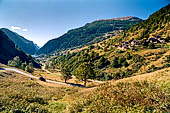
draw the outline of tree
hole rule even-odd
[[[117,68],[119,67],[118,58],[119,57],[114,57],[112,62],[111,65],[112,67]]]
[[[170,36],[169,36],[165,38],[165,41],[168,42],[170,41]]]
[[[103,68],[109,64],[109,61],[103,57],[101,57],[98,61],[96,65],[97,65],[97,67],[101,69],[102,68]]]
[[[130,53],[128,51],[125,55],[125,58],[128,60],[130,60],[132,57]]]
[[[65,84],[66,82],[72,75],[69,69],[68,68],[67,64],[66,66],[60,66],[61,71],[62,75],[62,77],[64,78]]]
[[[82,80],[84,80],[84,85],[86,88],[86,83],[88,78],[93,78],[95,75],[94,71],[91,67],[89,63],[85,62],[80,65],[79,66],[74,72],[74,75],[78,78]]]
[[[33,73],[34,72],[34,68],[32,63],[33,62],[29,63],[30,64],[25,67],[25,71],[30,72],[28,73]]]
[[[122,65],[122,63],[126,61],[126,59],[122,57],[121,57],[118,59],[118,63],[121,67]]]
[[[27,65],[27,63],[25,62],[21,64],[21,69],[25,70],[25,68]]]
[[[126,60],[121,64],[125,67],[127,67],[129,65],[127,61]]]
[[[25,71],[29,72],[29,67],[28,64],[25,68]]]
[[[155,44],[154,43],[150,43],[149,45],[149,49],[154,49],[155,48]]]
[[[34,71],[33,63],[31,61],[29,64],[29,72],[31,73],[35,72]]]

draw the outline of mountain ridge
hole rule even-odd
[[[68,31],[68,32],[61,36],[57,38],[50,40],[42,47],[38,50],[37,54],[48,54],[55,51],[59,51],[64,50],[70,48],[81,46],[91,43],[94,43],[94,39],[95,40],[97,38],[97,41],[95,41],[96,42],[100,42],[100,41],[104,40],[110,36],[105,36],[106,33],[113,32],[109,34],[111,35],[115,35],[114,31],[126,30],[132,26],[133,25],[137,23],[142,21],[142,19],[136,18],[132,21],[128,20],[106,20],[94,21],[90,23],[88,23],[81,27],[74,29]],[[134,18],[132,17],[127,17],[130,18]],[[99,38],[96,37],[101,37]]]
[[[22,50],[27,53],[32,55],[35,54],[35,53],[39,48],[34,42],[27,39],[17,33],[10,30],[6,28],[1,28],[1,29],[14,43]]]
[[[34,61],[34,59],[29,55],[28,55],[18,48],[16,46],[14,42],[10,39],[8,37],[1,29],[0,32],[0,41],[1,39],[0,44],[0,63],[7,64],[8,64],[8,61],[13,59],[14,57],[19,56],[19,58],[20,58],[22,62],[28,62],[26,63],[32,62],[34,67],[39,68],[40,68],[40,65]]]
[[[136,18],[140,19],[140,18],[133,16],[124,16],[126,17],[121,17],[108,19],[101,19],[96,21],[109,20],[125,20],[138,19]]]

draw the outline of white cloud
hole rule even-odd
[[[22,29],[22,31],[27,32],[29,30],[27,29]]]
[[[20,30],[21,28],[17,26],[11,26],[12,31],[16,30]]]

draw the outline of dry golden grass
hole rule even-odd
[[[162,69],[154,72],[138,75],[127,78],[122,79],[114,81],[109,81],[113,84],[116,84],[122,82],[132,82],[143,81],[147,80],[146,81],[154,82],[158,81],[156,82],[163,81],[170,81],[170,68],[164,68],[166,69]]]

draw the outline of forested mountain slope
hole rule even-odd
[[[24,53],[23,51],[16,47],[16,45],[11,41],[13,40],[10,40],[6,34],[1,30],[0,31],[0,63],[7,64],[8,64],[8,61],[13,59],[14,57],[19,56],[19,58],[20,58],[22,62],[26,62],[28,63],[32,62],[34,67],[40,68],[40,65],[34,61],[32,57],[31,56]]]
[[[23,51],[27,53],[32,55],[35,54],[36,51],[38,51],[39,47],[31,41],[30,41],[26,39],[22,36],[21,36],[18,34],[9,30],[10,29],[3,28],[1,29],[9,38],[10,39]]]
[[[142,20],[136,17],[133,17],[129,16],[131,17],[122,18],[110,19],[94,21],[94,22],[86,24],[85,26],[75,29],[73,29],[69,31],[65,34],[55,39],[53,39],[49,41],[41,48],[40,49],[37,53],[38,54],[46,54],[50,53],[54,51],[59,51],[64,50],[69,48],[73,48],[79,46],[85,45],[91,43],[98,42],[103,40],[108,37],[104,37],[105,34],[111,32],[113,32],[112,35],[114,35],[114,32],[113,31],[127,30],[129,28],[133,25],[142,21]],[[109,35],[108,36],[109,38]]]

